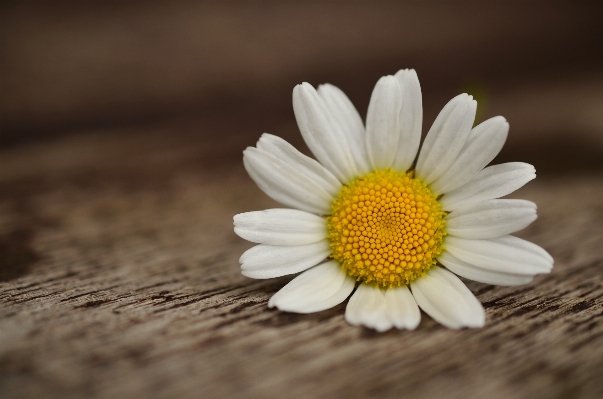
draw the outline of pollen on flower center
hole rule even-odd
[[[332,216],[327,218],[329,238],[333,258],[339,261],[346,272],[359,281],[384,287],[393,287],[407,284],[421,276],[436,263],[436,258],[443,250],[442,240],[445,233],[445,225],[444,214],[435,196],[423,181],[413,177],[413,172],[406,173],[398,172],[388,169],[382,170],[378,169],[373,172],[360,176],[342,188],[332,204]]]

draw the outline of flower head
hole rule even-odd
[[[234,217],[235,232],[244,239],[260,244],[245,252],[240,259],[242,273],[248,277],[264,279],[302,272],[270,299],[268,306],[291,312],[310,313],[332,308],[351,296],[345,314],[349,323],[384,331],[393,327],[415,329],[420,320],[419,308],[445,326],[452,328],[484,326],[485,316],[482,305],[456,275],[480,282],[501,285],[519,285],[529,283],[536,274],[551,272],[553,258],[536,244],[508,235],[524,228],[536,219],[536,205],[530,201],[500,198],[516,190],[536,177],[532,165],[515,162],[486,167],[498,153],[506,140],[509,126],[504,117],[495,117],[473,127],[477,104],[470,95],[462,94],[452,99],[439,114],[428,133],[419,154],[422,120],[422,101],[420,85],[415,70],[401,70],[394,76],[381,77],[372,94],[365,125],[345,93],[334,86],[326,84],[315,89],[307,83],[296,86],[293,92],[294,111],[302,136],[317,160],[305,156],[284,140],[269,134],[262,135],[256,146],[244,150],[244,165],[250,176],[267,195],[291,209],[273,209],[239,214]]]

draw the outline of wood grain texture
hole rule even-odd
[[[454,331],[443,328],[424,314],[417,331],[391,331],[381,334],[346,324],[343,305],[314,315],[289,314],[267,309],[267,299],[290,279],[252,280],[239,274],[238,257],[250,244],[233,235],[232,216],[236,213],[275,206],[245,175],[238,155],[233,160],[223,143],[198,142],[145,132],[138,134],[90,135],[2,151],[4,173],[0,172],[0,247],[2,259],[0,290],[0,396],[7,398],[43,397],[52,398],[200,398],[227,397],[352,398],[369,397],[392,398],[594,398],[603,396],[603,202],[603,174],[597,173],[539,178],[515,195],[538,203],[540,219],[519,235],[545,247],[556,258],[553,272],[521,287],[497,287],[471,282],[467,284],[486,307],[487,323],[483,329]]]

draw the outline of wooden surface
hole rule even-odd
[[[448,331],[425,315],[416,331],[392,331],[381,334],[346,324],[343,305],[314,315],[289,314],[267,309],[267,299],[290,279],[252,280],[239,274],[238,256],[251,245],[232,233],[233,214],[275,206],[254,185],[243,170],[239,152],[244,146],[169,134],[159,129],[82,135],[2,150],[0,177],[0,397],[7,398],[37,397],[56,398],[209,398],[220,397],[303,398],[374,397],[385,398],[594,398],[603,396],[603,174],[599,171],[540,177],[516,194],[539,204],[539,220],[519,235],[544,247],[556,258],[552,274],[537,277],[532,284],[511,288],[468,283],[486,309],[487,325],[479,330]]]

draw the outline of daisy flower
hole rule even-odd
[[[244,150],[244,165],[251,178],[267,195],[288,208],[249,212],[234,216],[234,231],[241,237],[257,244],[240,257],[242,274],[250,278],[265,279],[300,273],[270,299],[268,305],[283,311],[302,313],[318,312],[338,305],[351,295],[344,316],[349,323],[384,331],[393,327],[412,330],[420,323],[420,309],[447,328],[482,327],[486,317],[482,305],[457,276],[484,283],[511,286],[529,283],[536,274],[551,272],[553,258],[541,247],[509,234],[524,228],[536,219],[536,205],[530,201],[515,199],[500,199],[535,178],[535,168],[529,164],[516,162],[486,167],[498,153],[506,140],[509,126],[503,117],[495,117],[473,127],[477,104],[470,95],[462,94],[452,99],[438,115],[419,150],[423,115],[421,90],[416,72],[411,69],[380,78],[372,93],[365,124],[347,96],[334,85],[324,84],[315,89],[306,82],[293,89],[293,108],[301,134],[316,160],[306,156],[278,136],[263,133],[256,146]]]

